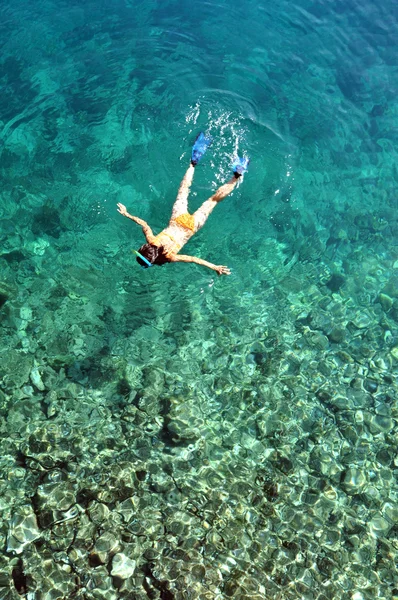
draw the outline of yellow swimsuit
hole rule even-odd
[[[179,242],[169,233],[164,230],[153,239],[152,243],[157,246],[163,246],[165,250],[165,255],[168,259],[171,255],[177,254],[183,245]],[[171,221],[171,224],[176,224],[185,229],[193,233],[194,231],[194,217],[188,213],[185,213],[180,215]],[[168,239],[163,239],[165,235]]]
[[[191,231],[194,232],[195,228],[194,219],[193,215],[190,215],[189,213],[185,213],[180,215],[174,219],[174,222]]]

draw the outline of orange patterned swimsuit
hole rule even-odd
[[[175,218],[173,221],[179,225],[193,232],[195,231],[194,216],[188,213],[184,213]]]
[[[178,253],[181,248],[186,242],[188,240],[184,240],[182,244],[170,233],[163,231],[154,238],[152,243],[157,246],[163,246],[167,258]],[[178,216],[171,221],[170,226],[175,224],[184,229],[191,234],[189,237],[193,234],[195,230],[194,217],[188,213],[185,213]]]

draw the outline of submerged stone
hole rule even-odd
[[[336,343],[340,343],[344,341],[345,337],[345,328],[337,326],[335,327],[333,327],[333,328],[328,335],[330,341]]]
[[[369,524],[369,528],[371,535],[377,538],[384,537],[392,526],[387,519],[380,515],[375,515],[372,519]]]
[[[372,433],[376,433],[383,432],[387,433],[393,428],[394,424],[393,420],[390,417],[376,414],[371,419],[369,423],[369,428]]]
[[[10,349],[0,353],[0,376],[3,380],[3,384],[8,388],[20,388],[29,381],[30,374],[33,364],[33,359],[31,355],[23,353],[13,349]]]
[[[16,294],[16,290],[15,286],[14,286],[2,281],[0,281],[0,308],[9,300]]]
[[[381,305],[384,311],[387,312],[392,308],[393,304],[393,300],[390,296],[386,295],[388,294],[380,293],[379,298],[379,302]]]
[[[7,552],[12,552],[16,554],[21,554],[26,545],[39,538],[41,534],[38,527],[36,516],[30,506],[21,507],[20,511],[15,514],[11,520],[7,540]]]
[[[133,575],[135,571],[136,565],[136,561],[129,558],[122,553],[118,553],[113,557],[112,564],[112,568],[111,575],[123,579],[127,579]]]
[[[374,393],[377,391],[378,387],[378,385],[376,381],[369,379],[365,379],[363,383],[363,385],[364,389],[373,394]]]
[[[348,495],[353,495],[359,493],[364,487],[366,483],[366,477],[363,471],[355,467],[349,467],[344,473],[342,479],[342,486]]]
[[[30,374],[30,379],[33,385],[40,391],[44,391],[45,389],[44,383],[43,383],[40,372],[37,366],[34,366],[31,371]]]
[[[120,549],[120,544],[118,538],[110,532],[106,531],[98,538],[96,542],[94,547],[94,551],[98,558],[101,563],[106,563],[111,555],[117,553]]]
[[[340,274],[334,273],[327,282],[326,285],[331,291],[335,293],[338,292],[345,282],[345,278]]]

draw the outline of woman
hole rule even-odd
[[[233,176],[227,183],[222,186],[192,215],[188,213],[188,195],[192,183],[195,167],[212,141],[201,132],[198,136],[193,146],[190,165],[181,183],[168,226],[162,232],[155,236],[150,227],[144,220],[129,214],[123,204],[117,203],[119,213],[134,221],[142,227],[147,243],[140,247],[138,251],[134,251],[137,256],[137,261],[144,269],[156,265],[161,265],[171,262],[178,262],[195,263],[209,268],[215,271],[220,275],[228,275],[232,272],[228,267],[216,265],[196,257],[178,254],[180,250],[189,240],[205,223],[208,217],[218,203],[233,191],[239,179],[247,169],[249,162],[247,158],[237,158],[233,164]]]

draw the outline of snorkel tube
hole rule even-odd
[[[145,263],[146,263],[147,266],[140,265],[142,269],[143,268],[148,268],[153,266],[153,264],[149,262],[146,258],[137,251],[135,250],[132,251],[136,254],[137,258],[138,257]]]

